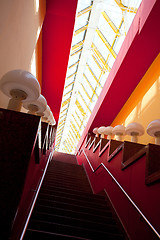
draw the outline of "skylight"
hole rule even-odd
[[[142,0],[96,0],[92,1],[88,0],[79,0],[78,2],[76,18],[73,37],[65,83],[57,131],[56,138],[56,150],[59,151],[73,154],[89,118],[108,76],[123,42],[135,15]]]

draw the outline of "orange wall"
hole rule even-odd
[[[14,69],[22,69],[30,72],[37,77],[37,78],[41,84],[41,60],[40,62],[41,54],[41,30],[45,14],[46,6],[46,0],[14,0],[12,1],[0,1],[0,21],[1,25],[0,30],[0,78],[7,72]],[[0,90],[0,107],[7,108],[8,98]]]
[[[125,126],[132,122],[138,122],[142,124],[146,131],[146,129],[148,125],[151,121],[156,119],[160,119],[160,54],[159,54],[150,67],[130,97],[117,116],[111,125],[114,126],[119,124],[123,124]],[[153,137],[151,137],[145,132],[144,136],[139,137],[139,142],[142,143],[146,144],[150,142],[150,143],[154,143],[154,141]],[[130,136],[125,136],[124,139],[126,140],[130,140]]]

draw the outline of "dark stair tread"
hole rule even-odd
[[[82,185],[74,183],[73,184],[69,183],[65,183],[67,182],[63,183],[59,182],[55,183],[49,182],[43,182],[43,185],[47,185],[48,187],[59,186],[64,188],[68,188],[73,189],[71,188],[76,189],[81,189],[83,192],[83,189],[91,191],[90,190],[90,185],[86,184],[82,184]]]
[[[69,165],[73,166],[71,165],[76,166],[82,166],[77,164],[71,163],[70,163],[62,161],[56,161],[55,159],[51,161],[50,164],[50,165],[57,164],[58,166],[58,164],[62,166],[62,165],[71,166]]]
[[[99,221],[107,219],[112,217],[112,213],[110,212],[107,213],[107,215],[103,213],[104,214],[98,215],[94,213],[82,212],[71,209],[60,208],[56,207],[52,207],[39,204],[36,203],[34,210],[37,211],[49,213],[58,214],[58,215],[60,214],[66,216],[74,216],[76,217],[78,213],[78,217],[80,218],[89,219],[99,219]]]
[[[64,181],[56,179],[52,180],[44,179],[43,184],[46,183],[44,184],[53,185],[55,184],[56,186],[57,184],[60,185],[65,185],[63,186],[70,185],[76,187],[81,187],[79,186],[88,187],[90,188],[90,186],[89,182],[85,181],[87,182],[83,181],[83,183],[81,183],[75,180],[76,181],[68,181],[64,179]]]
[[[66,188],[62,186],[59,186],[55,185],[57,186],[48,185],[47,183],[43,183],[41,187],[43,189],[44,188],[52,190],[53,189],[60,189],[64,191],[76,192],[75,193],[77,192],[77,195],[79,193],[83,194],[88,193],[92,194],[92,192],[91,188],[89,189],[90,188],[86,189],[82,189],[78,188],[79,189],[73,188],[67,188],[66,190]]]
[[[116,223],[112,218],[108,219],[108,222],[101,221],[101,223],[98,218],[97,221],[93,221],[92,218],[90,221],[85,219],[79,219],[78,216],[78,214],[76,218],[75,218],[68,216],[51,214],[47,214],[43,212],[38,212],[34,211],[32,215],[32,219],[35,220],[42,220],[48,222],[56,221],[56,223],[61,223],[68,224],[74,226],[79,226],[85,228],[93,227],[91,228],[96,229],[98,229],[97,228],[104,231],[109,228],[109,231],[113,232],[114,231],[119,231],[118,227],[117,227]]]
[[[63,176],[62,175],[58,177],[59,176],[54,175],[52,176],[45,176],[44,180],[47,181],[54,181],[52,182],[57,181],[61,182],[63,181],[72,182],[76,181],[78,183],[82,183],[82,181],[89,183],[88,178],[86,177],[81,178],[83,177],[76,178],[78,177],[65,176],[67,175]]]
[[[72,155],[67,153],[63,153],[55,151],[54,151],[53,155],[52,162],[56,161],[61,162],[74,164],[78,165],[78,163],[77,159],[75,155]]]
[[[42,185],[42,188],[45,187],[48,189],[54,189],[52,188],[57,187],[65,189],[67,188],[68,190],[72,190],[84,192],[85,194],[85,192],[87,193],[91,193],[91,191],[90,186],[76,186],[61,184],[56,184],[55,186],[51,184],[48,184],[44,182]]]
[[[38,231],[34,229],[27,229],[24,239],[25,240],[37,240],[35,239],[42,240],[47,240],[60,239],[64,240],[62,239],[74,239],[85,240],[89,240],[88,238],[86,239],[87,238],[82,238],[77,236],[60,234],[52,232],[53,233],[49,232],[41,231],[40,230]]]
[[[56,195],[58,194],[68,196],[68,195],[74,197],[74,198],[78,198],[87,199],[89,201],[98,201],[103,202],[105,201],[105,197],[101,195],[90,193],[85,193],[81,191],[71,191],[66,189],[62,189],[60,188],[54,187],[54,189],[48,189],[42,188],[40,191],[40,193],[48,192],[48,194],[56,194]],[[107,205],[107,202],[106,203]]]
[[[64,201],[68,203],[72,203],[76,202],[77,205],[77,203],[80,204],[84,204],[86,206],[90,206],[102,208],[107,208],[108,206],[107,207],[105,200],[104,202],[100,202],[94,201],[94,199],[91,201],[90,202],[87,198],[82,200],[80,199],[76,199],[72,197],[72,196],[68,194],[68,196],[65,196],[65,197],[61,195],[51,194],[40,193],[38,197],[38,199],[47,199],[53,201],[51,200],[58,201],[62,200],[64,203]]]
[[[58,171],[56,168],[55,171],[48,169],[47,172],[46,177],[52,177],[54,176],[58,178],[61,177],[59,178],[63,177],[70,178],[71,176],[71,179],[76,179],[74,178],[81,179],[86,179],[86,176],[84,172],[77,172],[73,171],[75,172],[69,171],[64,171],[66,172]]]
[[[84,169],[82,165],[76,165],[71,163],[67,163],[56,161],[51,162],[53,161],[51,161],[48,167],[48,169],[53,169],[53,171],[57,168],[61,170],[61,171],[68,170],[81,171],[85,170]]]
[[[29,228],[37,230],[45,231],[50,232],[54,232],[63,234],[68,235],[74,234],[76,236],[85,238],[98,239],[99,236],[101,240],[102,239],[101,235],[102,236],[108,239],[108,238],[117,239],[123,239],[123,235],[118,233],[110,233],[93,229],[87,229],[80,227],[74,227],[69,225],[61,224],[50,222],[41,221],[37,220],[35,221],[31,219],[30,223],[29,224]]]
[[[37,204],[43,205],[42,204],[52,207],[55,207],[68,209],[77,211],[77,210],[81,212],[85,212],[88,211],[86,212],[91,213],[93,212],[97,214],[97,215],[102,214],[112,213],[110,212],[112,211],[107,208],[103,208],[91,207],[78,205],[73,203],[59,202],[53,200],[53,201],[46,199],[42,199],[38,198],[37,200]]]

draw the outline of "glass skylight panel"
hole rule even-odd
[[[83,84],[83,88],[84,86],[85,90],[90,98],[92,97],[93,90],[92,90],[90,86],[88,86],[88,82],[84,79]]]
[[[134,18],[134,14],[131,12],[125,12],[124,15],[125,22],[124,23],[125,32],[127,33],[130,27],[131,23],[132,22]]]
[[[85,31],[87,30],[84,30],[82,31],[75,36],[74,37],[72,41],[72,45],[74,45],[79,42],[83,40],[84,39]]]
[[[63,98],[63,102],[67,100],[70,96],[69,94],[65,95]]]
[[[86,8],[90,6],[92,2],[92,0],[80,0],[82,1],[78,1],[78,7],[77,5],[78,12],[79,12]]]
[[[88,20],[90,12],[86,12],[85,14],[80,15],[77,19],[76,23],[75,24],[75,31],[82,27],[83,26],[84,26],[88,24]]]
[[[92,87],[95,88],[96,84],[97,83],[95,79],[89,70],[88,66],[85,70],[85,72],[84,72],[87,78],[87,80],[88,78],[90,82]]]
[[[98,26],[98,28],[103,34],[105,38],[106,38],[110,45],[112,45],[113,42],[115,38],[116,34],[111,27],[104,18],[102,14],[100,17],[100,18]]]
[[[106,2],[104,9],[104,10],[115,25],[118,28],[120,24],[121,20],[123,16],[122,15],[122,11],[120,7],[119,7],[115,1],[111,0],[105,0],[105,4]]]
[[[72,88],[73,90],[73,85],[72,84],[70,85],[65,89],[64,88],[64,92],[63,101],[65,101],[65,98],[66,96],[69,97],[71,93]]]
[[[102,88],[98,87],[97,86],[96,90],[95,90],[98,96],[100,95]]]
[[[83,87],[82,86],[81,84],[79,90],[81,94],[83,97],[83,98],[87,105],[88,105],[88,104],[90,100],[86,94],[86,93]]]
[[[91,102],[90,107],[91,111],[93,111],[95,104],[95,102]],[[97,101],[97,100],[96,99],[96,101]]]
[[[100,70],[104,69],[103,68],[103,66],[102,62],[98,61],[97,56],[93,55],[92,56],[92,57],[94,61]]]
[[[99,34],[95,34],[95,36],[93,42],[104,59],[105,60],[106,60],[109,53],[109,51],[102,40],[100,38],[98,35]]]
[[[72,83],[74,83],[74,75],[72,75],[72,77],[66,79],[65,87]]]
[[[122,35],[115,40],[114,47],[113,48],[117,55],[119,51],[125,38],[125,34],[124,34]]]
[[[84,113],[85,113],[87,109],[86,102],[81,92],[79,90],[79,93],[77,97],[77,99],[80,104],[82,108]],[[81,114],[82,114],[82,113],[80,110]],[[82,96],[82,97],[81,98],[81,96]],[[79,109],[80,109],[80,108],[79,107]]]
[[[93,91],[93,90],[90,89],[92,88],[88,88],[88,85],[86,81],[84,81],[83,84],[82,83],[85,93],[89,99],[91,99]]]
[[[81,122],[77,115],[75,114],[74,113],[74,118],[75,118],[78,125],[79,127],[81,123]]]
[[[90,116],[90,114],[85,116],[87,117],[84,119],[84,125],[81,129],[80,132],[81,130],[81,134],[83,134],[83,131],[87,123]]]
[[[79,124],[75,117],[72,116],[72,118],[76,128],[77,128],[78,130],[79,126],[80,122]]]
[[[82,123],[83,117],[81,114],[78,114],[77,108],[75,111],[75,115],[79,120],[81,125],[81,123],[84,124]]]
[[[69,63],[70,65],[74,64],[76,62],[79,60],[79,57],[80,57],[81,51],[78,52],[72,55],[71,56],[69,60]],[[67,73],[67,76],[68,76],[68,73]],[[68,71],[67,72],[68,72]]]
[[[108,60],[108,64],[111,69],[115,61],[115,58],[111,55],[110,55]]]
[[[93,67],[91,67],[91,68],[97,78],[97,80],[101,72],[100,68],[98,66],[92,57],[90,57],[87,61],[88,65]]]
[[[99,83],[100,81],[101,86],[103,87],[108,77],[109,73],[110,72],[105,72],[101,77]]]
[[[79,109],[77,105],[76,107],[76,111],[78,115],[80,120],[82,121],[83,120],[83,116],[80,110]]]
[[[68,76],[73,75],[71,74],[76,73],[77,69],[77,65],[74,66],[70,68],[68,68],[67,75]]]

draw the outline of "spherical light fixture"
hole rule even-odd
[[[118,125],[114,127],[112,131],[113,134],[116,135],[116,140],[121,141],[122,141],[122,136],[126,135],[125,134],[125,127],[122,125]]]
[[[39,97],[40,93],[40,87],[39,83],[35,77],[30,73],[26,71],[17,69],[19,70],[13,70],[8,72],[1,78],[0,83],[0,88],[2,92],[10,98],[12,98],[10,100],[7,108],[10,110],[19,111],[21,110],[22,102],[33,101],[37,99]]]
[[[42,121],[47,122],[49,122],[49,117],[51,113],[50,107],[47,105],[47,107],[45,111],[44,112],[44,116],[42,117]]]
[[[93,129],[93,133],[94,133],[96,137],[99,137],[98,128],[99,127],[97,127]]]
[[[102,126],[100,127],[99,127],[97,131],[98,131],[98,132],[101,136],[101,138],[104,138],[104,132],[105,128],[106,127]]]
[[[112,126],[108,126],[106,127],[105,127],[104,131],[104,135],[107,135],[107,139],[110,140],[111,140],[112,133],[113,127]]]
[[[138,139],[138,135],[139,136],[143,135],[145,131],[143,126],[139,123],[134,122],[129,124],[128,124],[126,128],[126,134],[131,136],[131,142],[133,142],[137,143]]]
[[[29,114],[37,115],[39,116],[43,116],[44,114],[42,113],[46,110],[47,106],[47,102],[43,95],[40,95],[38,99],[34,101],[30,102],[27,102],[23,103],[23,107],[27,109]]]
[[[155,144],[160,145],[160,119],[155,119],[157,120],[153,120],[152,123],[151,121],[147,127],[147,130],[146,130],[148,134],[149,135],[155,137]]]

